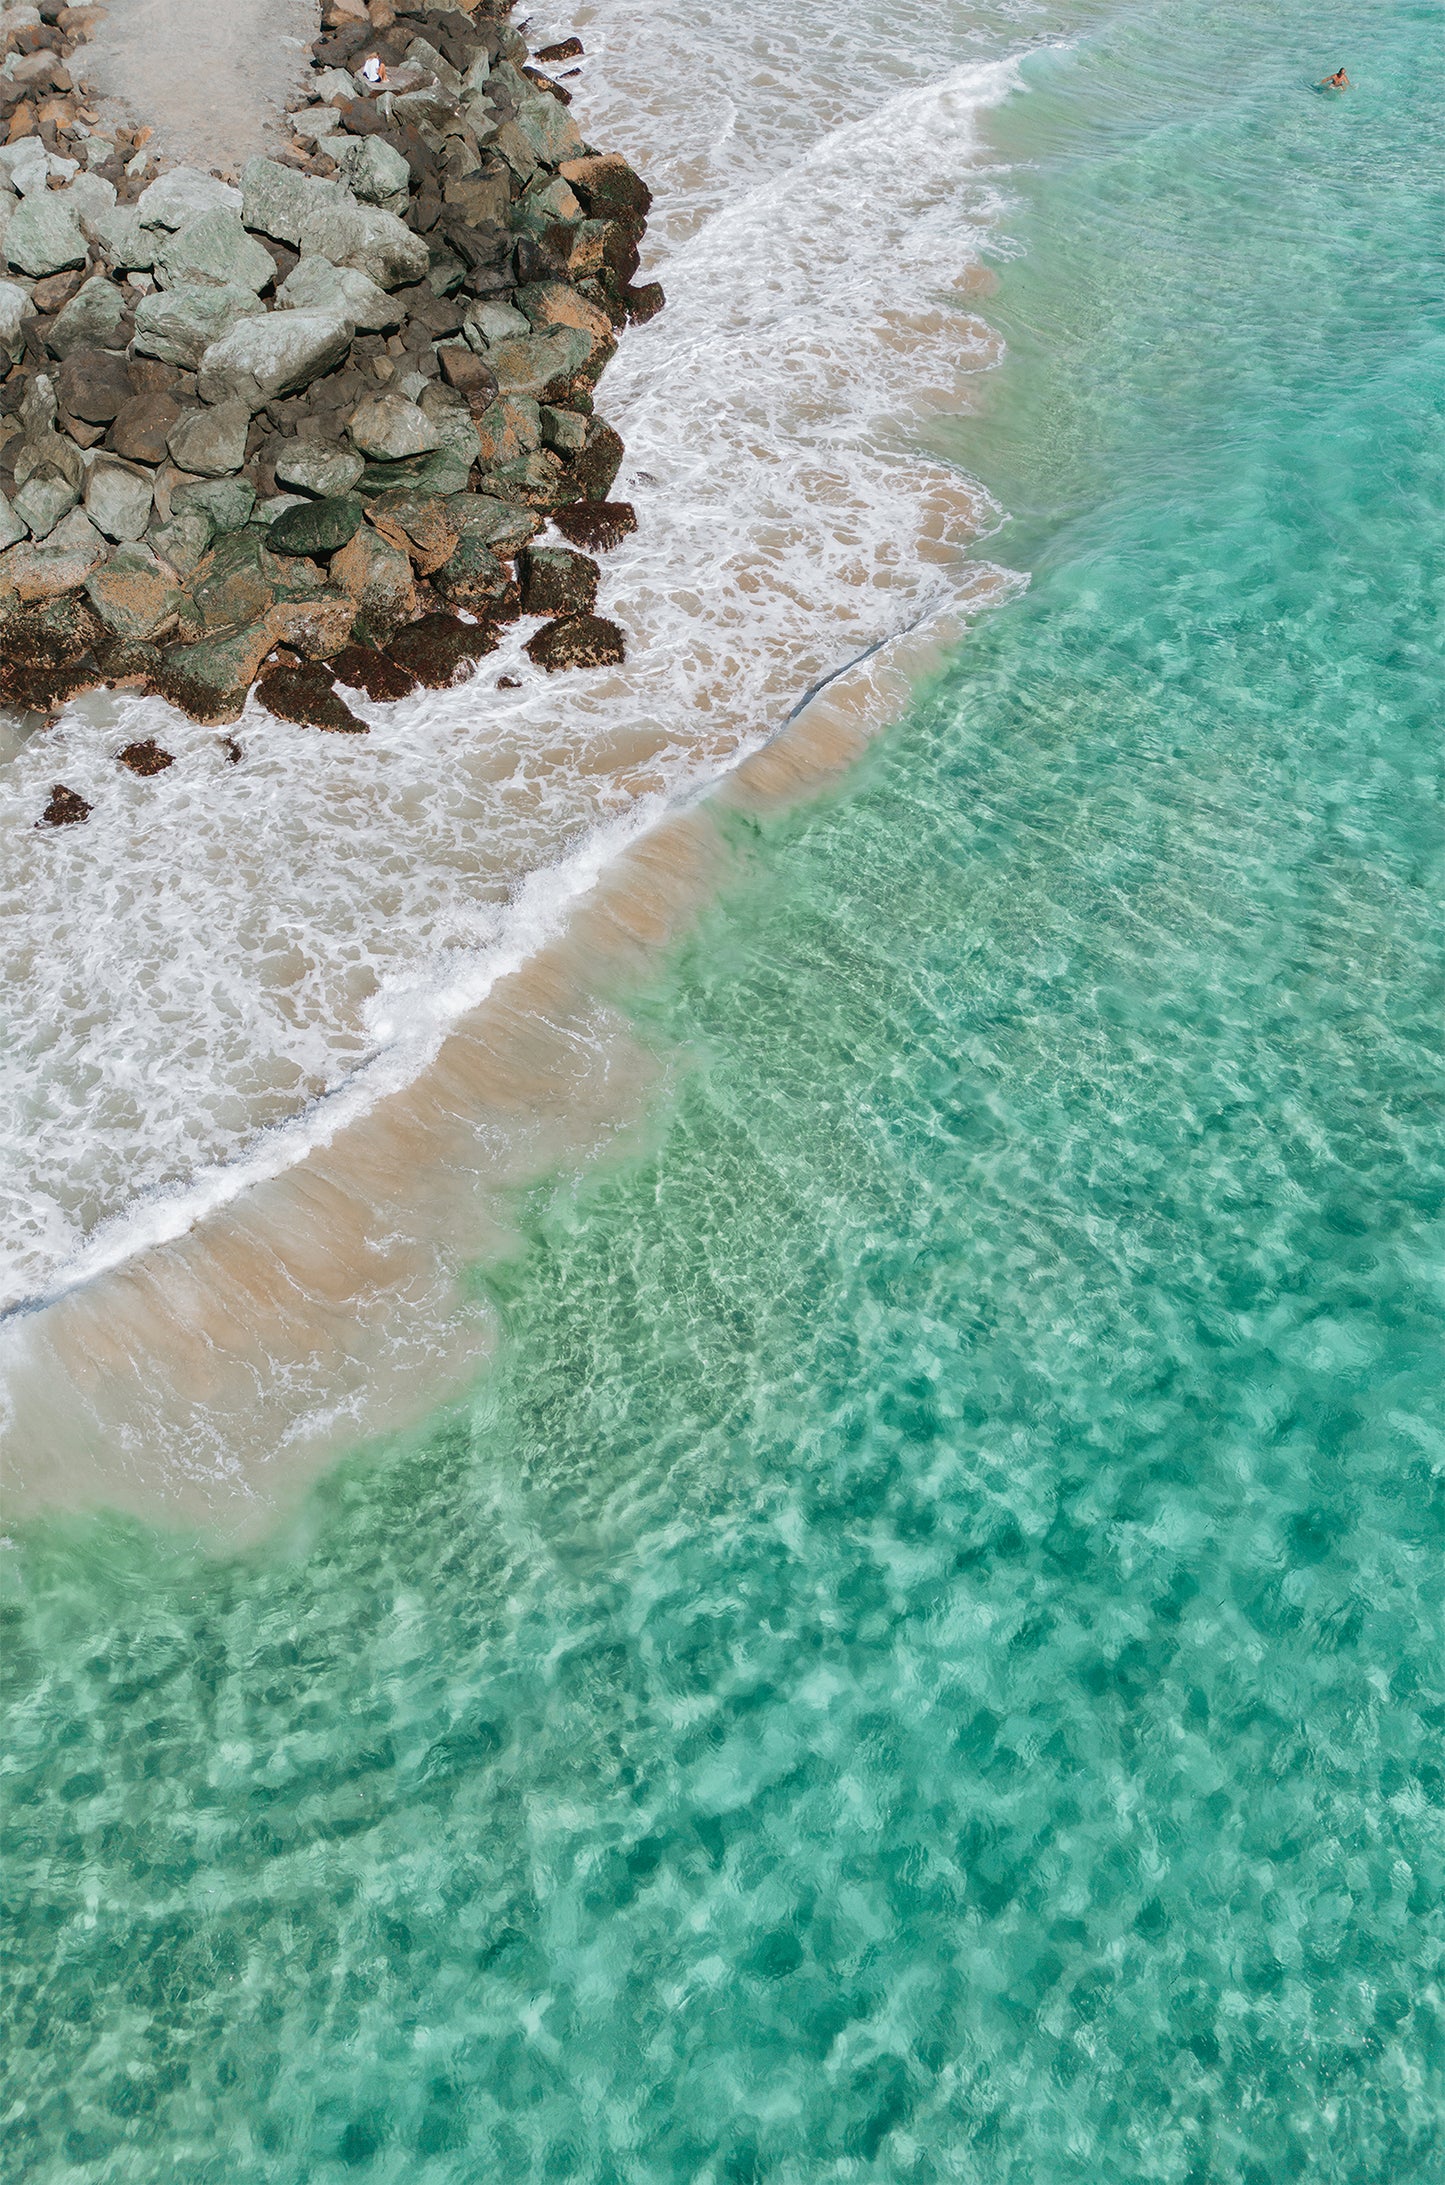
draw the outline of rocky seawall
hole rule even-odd
[[[223,176],[181,166],[157,173],[144,125],[104,132],[83,96],[84,35],[96,11],[43,3],[0,12],[0,245],[7,263],[0,296],[0,703],[50,713],[90,687],[153,692],[202,722],[234,723],[252,690],[275,716],[325,729],[364,732],[346,691],[384,701],[466,680],[518,615],[543,618],[525,650],[548,671],[619,663],[624,633],[595,612],[599,553],[636,527],[631,507],[608,500],[623,444],[595,410],[594,389],[624,327],[662,308],[657,284],[634,286],[650,193],[627,163],[582,141],[564,84],[533,64],[562,65],[582,52],[575,39],[533,55],[496,0],[442,10],[381,0],[328,0],[291,148]],[[61,825],[86,818],[86,800],[57,783],[42,820]],[[117,755],[140,775],[171,763],[151,739]]]

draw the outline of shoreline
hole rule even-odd
[[[548,674],[621,664],[626,634],[596,610],[597,559],[636,526],[633,508],[606,500],[625,451],[593,400],[622,330],[663,307],[657,284],[634,286],[651,193],[624,159],[587,145],[568,112],[570,93],[540,69],[496,0],[447,11],[384,0],[328,0],[290,144],[233,172],[156,164],[149,125],[105,133],[75,89],[85,50],[39,20],[10,30],[10,144],[0,148],[7,281],[0,283],[0,338],[11,360],[0,403],[0,701],[49,712],[96,687],[155,695],[209,726],[238,721],[252,685],[274,717],[332,732],[366,733],[346,694],[384,702],[467,683],[512,621],[537,618],[527,656]],[[164,772],[172,758],[152,736],[115,755],[140,779]],[[41,820],[80,824],[92,806],[59,781]],[[34,74],[69,88],[39,107],[21,95]],[[574,38],[546,50],[567,60],[582,49]],[[95,11],[60,10],[72,31]]]

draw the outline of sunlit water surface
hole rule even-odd
[[[285,1539],[237,1558],[101,1518],[29,1527],[7,1559],[8,2174],[43,2181],[587,2180],[589,2185],[810,2185],[819,2178],[1008,2185],[1372,2185],[1442,2176],[1442,1873],[1441,994],[1434,629],[1442,378],[1431,141],[1441,97],[1438,15],[1421,9],[1126,5],[1030,60],[990,135],[1008,194],[989,316],[1011,350],[989,414],[938,425],[939,445],[1015,514],[990,551],[1032,574],[836,799],[734,832],[745,875],[635,1010],[673,1085],[646,1155],[532,1197],[525,1253],[483,1281],[506,1340],[465,1408],[340,1470]],[[1359,87],[1341,102],[1307,88],[1342,59]]]

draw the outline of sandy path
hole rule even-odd
[[[108,118],[150,123],[157,133],[151,149],[165,158],[225,172],[283,138],[277,122],[307,69],[306,49],[319,32],[318,0],[114,0],[85,50],[80,72]]]

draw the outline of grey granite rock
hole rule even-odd
[[[97,528],[113,541],[135,541],[142,537],[152,517],[153,487],[149,473],[109,457],[99,457],[92,465],[87,476],[84,500],[86,512]]]
[[[541,434],[544,445],[565,456],[580,452],[586,438],[586,419],[573,411],[544,405],[540,414]]]
[[[103,276],[97,275],[86,281],[55,318],[46,337],[47,346],[55,356],[62,359],[78,348],[106,348],[119,330],[127,308],[118,286]]]
[[[516,338],[527,339],[532,332],[531,323],[521,311],[504,302],[483,300],[468,307],[463,330],[472,347],[483,351],[492,342]]]
[[[242,171],[242,221],[247,228],[296,246],[307,221],[317,212],[346,198],[346,190],[335,181],[309,176],[269,159],[255,158]]]
[[[109,210],[81,220],[84,231],[109,262],[119,270],[145,270],[153,267],[156,251],[165,231],[147,227],[141,223],[134,207],[116,206]]]
[[[171,497],[172,525],[178,517],[196,513],[205,515],[214,534],[241,530],[249,521],[255,506],[255,490],[247,481],[238,477],[202,481],[176,488]]]
[[[35,311],[28,289],[15,282],[0,279],[0,348],[13,362],[18,361],[23,345],[23,321]]]
[[[349,493],[361,476],[364,465],[361,457],[349,450],[298,439],[284,443],[284,452],[275,457],[274,472],[278,484],[298,487],[303,494],[318,498],[329,498]]]
[[[555,168],[562,160],[581,157],[585,150],[584,141],[567,108],[547,92],[526,96],[518,106],[516,125],[542,163]]]
[[[315,206],[301,228],[299,246],[303,256],[319,255],[339,266],[350,266],[363,273],[385,290],[425,279],[432,262],[426,242],[397,217],[375,205],[364,204],[340,190],[335,201]]]
[[[169,453],[179,469],[201,477],[223,477],[239,471],[245,460],[247,440],[252,412],[248,403],[232,401],[209,407],[184,411],[168,436]]]
[[[353,330],[351,322],[332,313],[288,310],[243,319],[209,347],[199,361],[198,388],[203,399],[210,402],[246,400],[254,411],[275,397],[297,391],[341,362],[349,346]]]
[[[57,597],[78,589],[106,552],[106,543],[79,508],[74,508],[44,541],[24,541],[9,549],[0,565],[0,586],[15,588],[21,600]]]
[[[146,544],[122,544],[107,562],[95,568],[86,580],[85,590],[97,613],[115,635],[129,640],[152,641],[174,628],[180,601],[176,570]]]
[[[210,546],[215,531],[209,516],[203,509],[194,507],[175,512],[174,508],[169,522],[151,525],[146,537],[153,549],[183,577],[189,576],[199,564]]]
[[[338,267],[322,256],[303,257],[277,291],[277,304],[283,308],[326,312],[349,319],[359,331],[391,331],[403,323],[404,307],[366,275],[349,266]]]
[[[169,287],[190,284],[241,287],[257,294],[273,280],[276,268],[270,253],[245,230],[236,212],[217,208],[199,215],[162,242],[155,259],[157,271]]]
[[[328,147],[329,154],[336,163],[340,179],[359,201],[381,204],[410,190],[410,172],[406,160],[390,145],[375,135],[363,137],[346,136]]]
[[[242,192],[217,177],[194,168],[181,166],[164,173],[142,192],[136,204],[137,215],[143,224],[173,230],[181,228],[198,215],[214,210],[222,210],[240,214],[242,210]]]
[[[238,333],[265,308],[250,289],[235,286],[187,285],[156,292],[141,299],[135,311],[135,351],[186,368],[196,368],[212,345],[229,332]]]
[[[0,493],[0,552],[27,536],[27,526],[15,513],[10,502],[4,495]]]
[[[44,464],[31,473],[14,497],[13,510],[36,540],[46,538],[57,524],[76,504],[80,497],[77,485],[50,464]]]
[[[460,530],[501,554],[510,555],[543,529],[544,518],[529,508],[485,494],[463,492],[448,502],[449,512]]]
[[[438,428],[417,405],[395,395],[385,394],[364,400],[353,413],[348,424],[349,435],[362,454],[374,461],[390,462],[428,453],[443,444]]]
[[[538,395],[554,381],[568,379],[586,364],[594,347],[590,336],[580,329],[560,328],[526,338],[511,338],[488,345],[486,356],[502,393]]]
[[[7,263],[37,278],[86,263],[87,243],[76,216],[59,194],[46,192],[27,197],[15,212],[5,233],[4,246]]]

